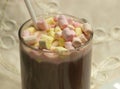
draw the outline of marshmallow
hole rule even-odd
[[[72,46],[72,42],[68,41],[70,42],[65,42],[65,48],[70,49],[68,50],[73,50],[75,48]]]
[[[29,36],[24,36],[23,38],[25,42],[25,43],[30,44],[34,44],[37,40],[36,41],[36,36],[35,35],[31,35]]]
[[[50,27],[45,20],[41,19],[43,20],[38,21],[37,23],[38,29],[43,30],[48,30]]]
[[[67,45],[72,46],[72,42],[70,41],[66,42],[65,43],[65,47]]]
[[[76,28],[72,25],[68,25],[69,28],[73,30]]]
[[[59,17],[59,15],[55,15],[57,16],[54,16],[54,21],[57,22]]]
[[[82,31],[81,28],[75,28],[76,35],[79,36],[81,33],[82,35]]]
[[[50,28],[47,32],[49,36],[50,36],[54,37],[55,35],[54,28]]]
[[[73,22],[73,26],[77,28],[77,27],[81,27],[83,25],[81,23],[74,21]]]
[[[55,60],[58,56],[58,54],[56,53],[51,53],[47,52],[49,53],[45,52],[44,55],[45,56],[50,59],[53,60]]]
[[[92,31],[92,28],[90,24],[89,23],[85,23],[83,24],[83,28],[84,30],[82,31],[87,30]]]
[[[40,40],[39,43],[39,48],[42,49],[46,49],[47,48],[46,43],[44,40]]]
[[[53,17],[51,17],[47,19],[46,18],[46,22],[51,25],[56,24],[56,22],[55,22]]]
[[[85,37],[84,33],[83,35],[82,33],[79,37],[81,41],[81,44],[83,44],[89,40]]]
[[[92,32],[88,30],[86,30],[83,32],[86,38],[89,39],[90,39],[91,35]]]
[[[54,49],[53,50],[59,53],[67,51],[67,49],[63,47],[54,47]]]
[[[41,41],[45,41],[46,43],[46,48],[49,49],[50,49],[51,46],[54,39],[53,37],[43,34],[44,35],[41,35],[40,39]]]
[[[73,37],[75,36],[75,32],[74,31],[69,29],[70,28],[65,28],[64,30],[63,28],[62,34],[63,38],[67,41],[72,41]]]
[[[58,26],[56,27],[55,28],[55,33],[58,32],[62,31],[60,27]]]
[[[52,24],[51,26],[50,24],[50,28],[55,28],[56,26],[56,24]]]
[[[72,43],[75,48],[76,46],[76,48],[81,46],[81,41],[79,37],[74,37]]]
[[[61,30],[60,32],[56,32],[55,35],[55,39],[57,39],[61,38],[62,34]]]
[[[63,15],[59,15],[45,19],[39,20],[37,23],[37,27],[40,28],[36,30],[35,28],[31,26],[29,27],[25,30],[23,30],[22,34],[23,38],[25,41],[25,42],[29,44],[33,47],[38,49],[58,51],[58,52],[70,50],[74,50],[75,48],[79,47],[85,43],[90,38],[91,34],[90,29],[91,31],[91,27],[88,23],[84,23],[84,24],[76,21],[72,18],[66,17]]]
[[[41,35],[42,34],[44,34],[39,31],[36,31],[34,34],[38,39]]]
[[[26,29],[32,34],[37,30],[33,27],[30,27]]]
[[[64,15],[60,15],[58,19],[58,24],[61,28],[62,29],[63,29],[68,26],[68,22],[65,16]]]
[[[74,21],[73,18],[67,18],[68,23],[71,25],[72,25]]]
[[[88,40],[89,39],[90,39],[91,34],[92,30],[92,28],[90,24],[86,23],[84,23],[83,28],[83,32]]]
[[[59,44],[58,41],[54,41],[52,44],[53,47],[59,46],[57,45]]]
[[[31,36],[30,31],[26,30],[25,29],[22,33],[23,38],[24,36],[27,37],[25,36],[30,36],[30,34]]]
[[[63,47],[65,42],[66,41],[62,38],[59,38],[58,41],[58,45]]]
[[[39,48],[39,42],[37,42],[32,46],[37,49]]]

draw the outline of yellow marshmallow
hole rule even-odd
[[[67,49],[63,47],[54,47],[54,49],[53,50],[60,53],[63,52],[67,51]]]
[[[37,42],[31,47],[35,48],[39,48],[39,42]]]
[[[39,46],[39,42],[37,42],[32,46],[34,47],[38,47]]]
[[[27,36],[23,37],[24,41],[28,44],[34,44],[37,40],[36,41],[36,36],[34,35],[29,35],[31,36]]]
[[[58,39],[62,37],[62,32],[56,32],[55,35],[55,39]]]
[[[52,43],[54,39],[53,37],[46,35],[41,35],[41,39],[39,39],[46,42],[46,48],[49,49],[51,48]]]
[[[62,31],[60,27],[58,26],[56,27],[55,28],[55,33],[58,32]]]
[[[51,17],[47,19],[46,18],[46,22],[51,25],[56,24],[56,22],[55,22],[53,17]]]
[[[48,33],[49,36],[55,37],[55,35],[54,28],[50,28],[47,33]]]
[[[59,38],[58,41],[58,45],[63,47],[65,43],[65,40],[63,38]]]
[[[47,48],[46,41],[42,40],[40,40],[39,43],[39,48],[42,49],[46,49]]]
[[[58,41],[54,41],[52,44],[53,48],[54,47],[58,46]]]
[[[33,27],[26,28],[28,29],[26,30],[30,31],[30,33],[33,33],[37,30]]]
[[[76,35],[79,36],[81,33],[82,35],[82,29],[80,28],[75,28]]]

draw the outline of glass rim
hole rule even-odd
[[[38,49],[32,47],[25,43],[25,42],[21,35],[21,32],[25,24],[26,24],[31,21],[33,20],[31,18],[27,20],[20,26],[18,33],[19,41],[21,42],[27,47],[31,49],[36,51],[49,52],[54,52],[51,50],[46,50],[48,49],[44,50]],[[93,30],[92,28],[90,39],[83,45],[82,45],[79,47],[73,50],[67,50],[70,51],[76,51],[88,45],[90,45],[88,44],[92,41],[93,35]],[[82,19],[71,15],[65,14],[55,14],[56,15],[63,15],[71,17],[80,22],[81,21],[83,23],[87,23],[85,22],[84,22],[81,20]],[[44,14],[37,16],[38,18],[42,16],[44,16]],[[54,13],[53,15],[51,16],[54,16]]]

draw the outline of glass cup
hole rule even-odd
[[[26,21],[21,27],[19,31],[20,47],[20,51],[21,69],[22,87],[22,89],[90,89],[90,83],[91,65],[91,60],[92,46],[92,42],[93,32],[89,33],[91,34],[90,39],[87,43],[80,47],[74,50],[67,51],[61,52],[53,52],[49,50],[39,50],[31,47],[26,44],[22,38],[21,33],[21,32],[32,24],[31,18],[30,20]],[[85,22],[80,19],[69,15],[65,15],[68,17],[71,17],[80,22],[84,23]],[[40,16],[40,18],[43,18],[47,16],[42,15],[44,16]]]

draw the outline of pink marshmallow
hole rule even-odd
[[[56,15],[55,17],[54,15],[54,21],[56,21],[57,23],[59,16],[60,15]]]
[[[60,15],[58,19],[58,23],[61,28],[62,29],[66,28],[68,26],[68,22],[65,16],[64,15]]]
[[[72,41],[73,37],[75,36],[75,32],[72,30],[68,28],[64,28],[66,29],[63,29],[62,34],[63,38],[67,41]]]
[[[46,21],[43,19],[37,22],[38,29],[39,28],[41,30],[48,30],[50,28]]]
[[[78,22],[74,21],[73,22],[73,26],[77,28],[77,27],[81,27],[82,24]]]
[[[72,46],[72,42],[68,41],[70,42],[65,42],[65,48],[70,49],[68,50],[73,50],[75,48]]]
[[[22,32],[22,36],[29,36],[30,34],[31,33],[27,30],[25,30]]]
[[[72,18],[69,18],[67,19],[68,23],[72,25],[74,21],[73,20]]]

